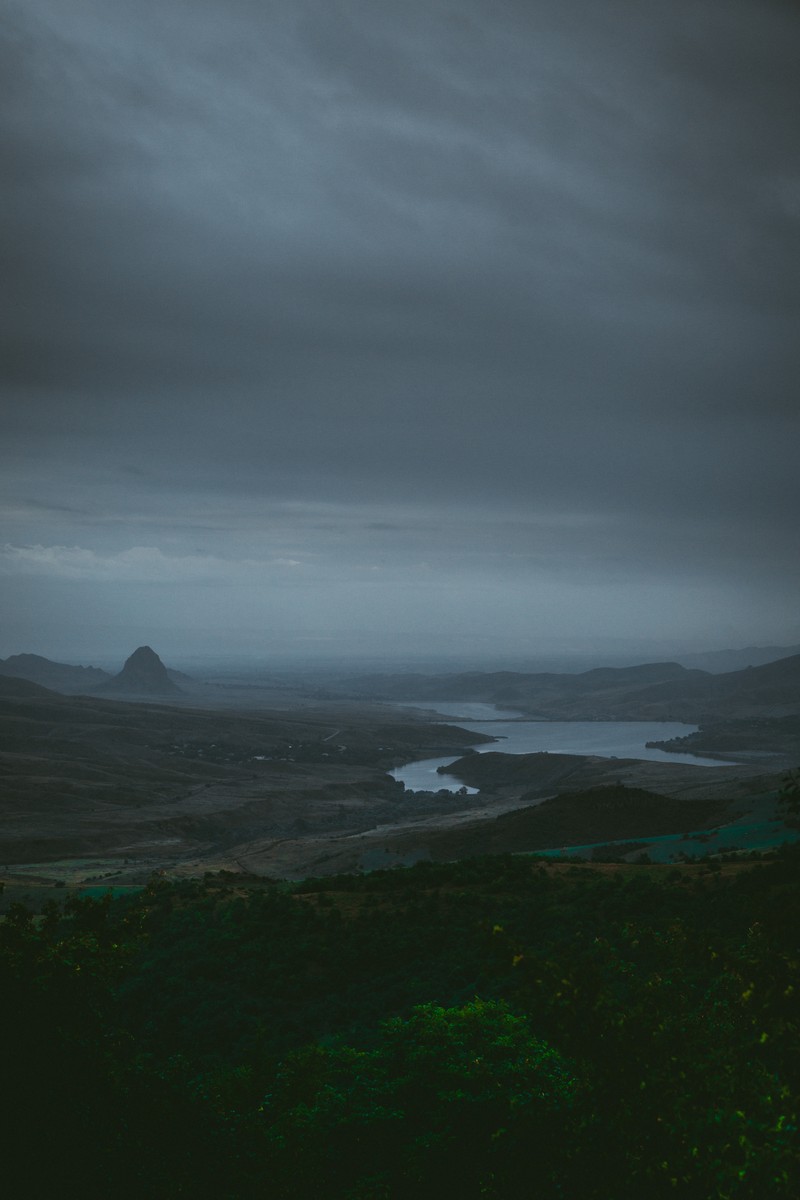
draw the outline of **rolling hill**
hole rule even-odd
[[[349,681],[352,689],[377,699],[409,701],[476,701],[518,709],[533,717],[546,720],[670,720],[701,724],[715,719],[777,717],[800,714],[800,654],[751,668],[716,675],[670,662],[620,668],[600,668],[577,674],[495,672],[429,676],[417,674],[371,676]]]

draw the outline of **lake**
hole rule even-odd
[[[410,702],[401,706],[433,710],[461,728],[501,739],[498,743],[480,743],[473,747],[479,753],[494,751],[511,754],[526,754],[547,751],[553,753],[594,755],[718,767],[725,764],[722,760],[702,758],[687,754],[673,753],[647,748],[646,741],[662,741],[696,732],[698,726],[674,722],[555,721],[535,721],[514,710],[498,709],[489,704],[453,702]],[[460,790],[464,785],[456,777],[438,774],[438,768],[456,760],[451,757],[419,760],[392,770],[391,775],[413,791]],[[468,788],[470,794],[478,789]]]

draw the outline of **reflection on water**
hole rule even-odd
[[[433,710],[464,729],[502,739],[495,743],[480,743],[473,748],[479,753],[494,751],[512,754],[526,754],[546,751],[552,753],[593,755],[718,767],[725,764],[720,760],[701,758],[687,754],[675,754],[646,747],[647,741],[664,741],[695,732],[698,726],[674,722],[552,721],[532,721],[512,710],[498,710],[487,704],[452,702],[419,702],[406,706]],[[422,760],[394,769],[391,774],[410,790],[441,790],[458,791],[463,785],[456,777],[437,774],[437,768],[456,760],[448,757]]]

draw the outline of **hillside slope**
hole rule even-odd
[[[68,694],[75,694],[91,692],[111,679],[109,673],[98,668],[80,666],[56,662],[35,654],[24,653],[11,656],[5,660],[0,660],[0,675],[25,679],[43,686],[51,690]]]
[[[382,675],[351,681],[353,687],[376,698],[407,701],[475,701],[518,709],[536,718],[556,720],[670,720],[697,723],[717,718],[749,718],[800,714],[800,655],[795,655],[757,667],[720,674],[682,667],[676,663],[656,663],[624,668],[601,668],[577,674],[494,672],[432,676],[418,675]]]

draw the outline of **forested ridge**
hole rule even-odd
[[[365,1200],[414,1197],[588,1197],[795,1198],[800,1192],[800,1042],[800,851],[787,848],[762,861],[669,867],[552,866],[524,856],[492,857],[284,885],[228,874],[174,884],[158,878],[136,896],[120,899],[75,896],[36,915],[17,904],[0,926],[5,1122],[4,1177],[23,1182],[26,1195]]]

